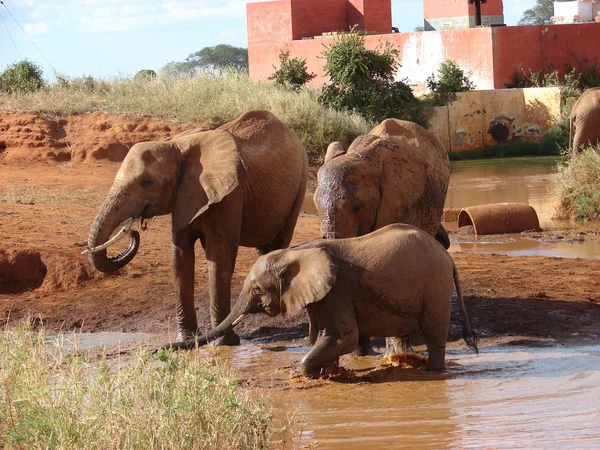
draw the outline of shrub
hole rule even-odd
[[[339,110],[356,112],[371,122],[379,122],[386,118],[396,118],[414,121],[426,125],[426,120],[421,105],[414,96],[411,88],[403,82],[394,80],[395,74],[400,65],[398,61],[398,53],[391,43],[387,42],[374,51],[366,49],[363,34],[352,29],[350,32],[337,36],[334,42],[323,53],[326,59],[325,70],[331,82],[324,88],[320,97],[321,102]]]
[[[21,93],[37,91],[44,86],[44,81],[42,77],[43,72],[40,66],[28,60],[24,60],[9,66],[0,76],[0,92],[15,93]]]
[[[585,219],[600,220],[600,149],[592,147],[585,149],[577,158],[570,158],[559,166],[559,180],[554,194],[557,199],[556,218],[563,219]]]
[[[470,91],[474,89],[475,85],[459,66],[457,63],[451,60],[447,60],[442,62],[438,71],[437,80],[434,74],[428,77],[426,82],[428,87],[432,92],[435,100],[441,105],[445,104],[450,93]]]
[[[308,73],[305,59],[295,57],[290,59],[290,51],[281,51],[279,55],[280,64],[280,68],[275,71],[269,78],[277,86],[281,88],[293,90],[298,90],[308,82],[317,76],[313,73]]]
[[[142,69],[135,74],[134,79],[134,80],[139,81],[149,81],[156,77],[157,75],[155,71],[150,69]]]

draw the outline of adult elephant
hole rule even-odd
[[[187,131],[166,141],[138,143],[131,148],[121,166],[106,199],[92,225],[88,241],[89,260],[96,269],[103,272],[117,271],[132,260],[139,246],[139,232],[130,231],[130,246],[122,253],[114,257],[107,257],[106,247],[116,240],[108,238],[123,221],[128,220],[129,227],[134,218],[147,219],[159,215],[172,214],[172,259],[177,312],[178,339],[182,340],[198,333],[194,299],[195,242],[199,239],[206,254],[209,276],[210,316],[213,328],[230,313],[231,279],[239,246],[256,247],[263,254],[289,245],[305,194],[308,166],[306,151],[298,137],[271,113],[259,110],[249,112],[213,131]],[[218,343],[237,346],[239,337],[230,330]]]
[[[600,88],[592,88],[585,91],[573,105],[570,116],[570,139],[572,143],[572,151],[574,155],[578,155],[585,147],[600,144]]]
[[[440,223],[450,176],[450,166],[447,152],[434,135],[415,123],[394,119],[386,119],[369,134],[357,137],[346,151],[338,141],[329,145],[323,166],[318,170],[318,185],[313,197],[320,217],[323,238],[347,238],[361,236],[393,223],[406,223],[417,227],[432,235],[447,249],[450,244],[447,232]],[[369,337],[361,337],[356,354],[366,354],[371,352]]]

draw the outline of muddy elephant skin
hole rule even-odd
[[[573,105],[570,116],[570,139],[572,143],[572,151],[575,156],[581,153],[584,148],[588,146],[594,146],[600,143],[600,88],[592,88],[585,91]]]
[[[393,224],[361,237],[335,240],[329,239],[317,239],[289,249],[279,250],[260,257],[249,272],[238,301],[225,321],[206,335],[174,346],[176,348],[192,348],[216,338],[231,326],[237,323],[244,314],[262,312],[272,316],[279,314],[294,315],[305,307],[309,316],[311,349],[301,362],[300,369],[305,376],[319,376],[338,364],[339,356],[352,352],[357,346],[359,334],[392,337],[404,340],[418,329],[423,336],[429,353],[427,370],[440,371],[445,368],[445,348],[450,322],[452,295],[455,285],[463,318],[463,335],[469,347],[477,349],[477,340],[470,327],[462,296],[456,267],[450,255],[432,236],[410,225]]]
[[[231,279],[239,246],[256,247],[260,254],[289,246],[305,193],[308,168],[306,150],[296,135],[268,111],[251,111],[213,131],[189,130],[166,141],[140,143],[133,146],[123,162],[105,201],[95,219],[88,238],[89,260],[95,268],[104,272],[117,271],[132,259],[139,245],[139,233],[132,232],[130,247],[123,253],[110,259],[102,247],[119,224],[131,218],[147,218],[167,214],[172,214],[172,256],[174,287],[177,309],[178,339],[185,339],[197,333],[197,322],[194,300],[195,241],[200,240],[205,253],[208,267],[211,322],[214,327],[230,313]],[[240,339],[232,332],[228,332],[221,343],[236,344]]]

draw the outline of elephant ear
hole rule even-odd
[[[174,141],[182,153],[182,162],[179,178],[179,186],[175,194],[172,218],[174,232],[181,230],[207,210],[209,206],[220,201],[238,187],[245,173],[245,168],[241,155],[241,149],[235,137],[228,132],[215,130],[186,135]]]
[[[341,155],[346,153],[346,151],[343,146],[341,142],[337,141],[333,141],[335,142],[330,143],[327,149],[326,154],[324,160],[324,164],[328,163],[331,160]]]
[[[378,146],[382,157],[380,180],[380,188],[381,194],[377,214],[375,229],[394,223],[400,222],[403,216],[424,194],[427,178],[428,164],[420,150],[405,142],[390,136],[379,140]]]
[[[326,251],[320,248],[313,248],[309,249],[289,250],[284,252],[281,258],[280,287],[280,304],[281,312],[284,317],[289,317],[296,314],[307,305],[321,300],[331,289],[335,281],[337,273],[337,268]]]

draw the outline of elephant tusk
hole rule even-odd
[[[244,318],[245,314],[241,314],[238,318],[233,321],[231,326],[234,327]]]
[[[114,237],[110,239],[105,243],[101,245],[86,250],[82,252],[82,254],[91,253],[96,253],[105,249],[124,237],[131,227],[135,218],[129,218],[123,227]]]
[[[147,230],[148,222],[146,219],[142,218],[140,218],[140,224],[141,230],[145,231]]]

